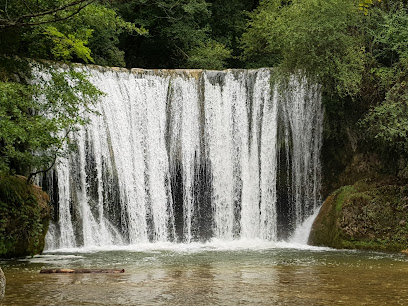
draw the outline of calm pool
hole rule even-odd
[[[408,305],[408,256],[404,255],[354,251],[336,251],[328,249],[303,247],[284,244],[228,243],[219,243],[181,245],[177,244],[149,244],[118,248],[110,250],[92,249],[63,250],[48,252],[43,255],[16,261],[0,261],[7,279],[6,297],[0,303],[4,305],[387,305]],[[41,268],[125,268],[125,274],[38,274]]]

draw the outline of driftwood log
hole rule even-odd
[[[0,300],[4,298],[6,285],[6,279],[4,274],[0,266]]]
[[[55,273],[123,273],[126,271],[123,269],[43,269],[39,272],[42,273],[48,274]]]

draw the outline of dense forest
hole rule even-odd
[[[96,97],[103,94],[87,81],[86,75],[74,71],[66,72],[50,71],[51,77],[33,84],[29,82],[32,63],[29,59],[79,63],[132,68],[188,68],[211,69],[276,67],[283,82],[292,74],[299,74],[311,81],[322,85],[326,113],[323,160],[329,171],[325,173],[327,182],[326,191],[330,192],[342,185],[335,179],[347,166],[354,153],[375,153],[383,162],[382,171],[401,179],[408,178],[408,7],[407,0],[223,0],[0,0],[0,172],[2,177],[12,174],[25,175],[29,180],[37,174],[50,169],[69,141],[68,132],[87,122],[86,114],[92,112]],[[11,211],[8,203],[2,202],[0,208],[4,216]],[[6,233],[7,222],[1,222],[0,233]]]
[[[41,90],[54,105],[39,105],[33,97],[38,88],[24,83],[17,75],[23,71],[24,65],[15,61],[15,57],[95,64],[99,65],[146,68],[194,68],[209,69],[279,67],[282,77],[294,73],[300,73],[323,86],[327,102],[327,112],[342,116],[345,104],[351,103],[359,115],[358,125],[364,129],[366,139],[379,149],[404,156],[408,153],[407,140],[408,119],[406,109],[407,100],[408,20],[406,1],[353,1],[320,1],[316,0],[298,1],[242,1],[234,0],[224,1],[210,0],[156,1],[143,0],[121,1],[69,0],[49,1],[19,0],[3,2],[0,7],[0,38],[2,103],[1,108],[1,122],[1,169],[26,174],[32,165],[48,163],[50,159],[37,156],[32,161],[31,152],[61,145],[50,134],[82,122],[75,110],[80,103],[89,106],[93,96],[100,94],[80,75],[73,76],[79,80],[76,88],[62,90],[64,78],[55,74],[52,81],[42,85]],[[45,119],[32,115],[55,111],[57,103],[61,113],[61,120],[52,124]],[[87,93],[80,100],[74,91]],[[45,131],[42,135],[34,135],[39,130]],[[34,111],[26,112],[30,106]]]

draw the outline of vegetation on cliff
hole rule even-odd
[[[38,187],[31,184],[27,184],[26,178],[14,176],[0,176],[0,257],[17,257],[37,254],[42,252],[44,245],[44,240],[48,227],[50,209],[48,204],[49,200],[48,195]]]
[[[248,29],[242,39],[245,59],[255,66],[267,64],[279,67],[284,76],[293,73],[299,73],[316,82],[323,85],[326,106],[329,116],[326,122],[326,131],[333,131],[330,125],[334,125],[348,116],[365,131],[360,136],[362,141],[371,142],[373,148],[380,148],[388,154],[406,154],[406,144],[408,140],[406,118],[407,102],[408,16],[408,10],[405,1],[371,1],[335,0],[331,1],[299,0],[290,1],[272,0],[264,0],[252,14]],[[348,107],[348,101],[358,106]]]

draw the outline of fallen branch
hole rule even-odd
[[[39,272],[42,273],[50,274],[53,273],[123,273],[126,271],[123,269],[43,269]]]

